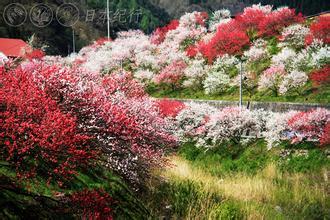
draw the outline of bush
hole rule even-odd
[[[304,21],[302,14],[298,14],[297,16],[294,9],[285,8],[281,8],[281,9],[276,10],[267,15],[259,24],[259,34],[263,36],[266,36],[279,35],[282,29],[294,23],[300,23]]]
[[[160,114],[164,117],[176,117],[180,111],[185,108],[185,104],[179,101],[174,100],[162,99],[163,100],[158,100],[157,102],[158,108],[159,106]]]
[[[217,56],[220,56],[226,54],[232,55],[241,54],[243,50],[243,48],[249,45],[249,38],[245,31],[239,29],[236,21],[232,21],[219,26],[215,35],[209,42],[205,43],[206,42],[201,42],[199,46],[200,52],[208,59],[209,63],[213,62]]]
[[[165,40],[167,32],[171,30],[175,30],[179,25],[179,21],[177,20],[172,20],[169,24],[163,27],[159,28],[156,29],[153,33],[151,37],[151,42],[155,44],[160,44]]]
[[[326,66],[319,70],[314,71],[310,74],[310,78],[313,83],[313,85],[317,87],[320,86],[326,86],[330,84],[330,65],[326,65]]]
[[[76,118],[70,114],[62,112],[58,104],[53,100],[40,88],[35,84],[30,73],[19,68],[7,72],[4,68],[0,68],[0,100],[1,104],[0,115],[0,130],[1,160],[5,160],[15,167],[18,177],[28,179],[40,175],[49,180],[54,179],[60,184],[77,172],[77,168],[91,165],[91,159],[96,157],[96,150],[91,146],[90,137],[79,130]]]
[[[306,38],[306,42],[308,45],[310,44],[316,39],[320,40],[327,44],[329,44],[330,42],[330,17],[328,16],[321,16],[319,17],[318,17],[317,21],[312,23],[310,28],[311,32]]]

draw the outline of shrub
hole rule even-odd
[[[160,84],[164,83],[165,84],[169,84],[173,86],[174,87],[179,85],[180,78],[181,79],[182,79],[184,71],[187,65],[186,64],[184,61],[180,60],[181,61],[175,61],[170,64],[163,69],[162,70],[159,74],[155,76],[154,80],[156,84]]]
[[[314,86],[318,86],[323,85],[325,86],[330,84],[330,65],[328,65],[319,70],[313,71],[309,76],[314,85]]]
[[[207,43],[203,42],[200,43],[199,48],[200,52],[208,59],[209,63],[212,63],[216,57],[226,54],[233,55],[242,53],[244,47],[249,45],[249,39],[247,35],[243,30],[239,29],[238,25],[236,21],[232,20],[232,21],[220,25],[214,37]]]
[[[248,7],[244,9],[243,13],[238,15],[235,19],[236,19],[242,30],[246,30],[248,32],[258,32],[260,23],[264,20],[267,15],[272,12],[272,6],[266,5],[268,6],[262,6],[259,4],[257,5],[253,5],[252,7]]]
[[[92,146],[101,150],[106,158],[108,166],[122,176],[125,180],[138,185],[142,179],[148,176],[149,168],[163,165],[162,153],[164,148],[175,145],[175,138],[171,136],[167,129],[167,122],[160,116],[156,104],[141,92],[139,84],[133,81],[130,82],[130,77],[126,75],[116,75],[103,78],[100,74],[87,72],[77,69],[62,68],[55,65],[48,65],[36,63],[30,63],[25,66],[26,72],[32,74],[37,85],[57,102],[61,109],[65,112],[69,112],[77,118],[78,127],[80,131],[89,136],[92,140]]]
[[[83,219],[107,220],[113,220],[112,213],[112,206],[114,202],[110,195],[102,189],[97,190],[85,190],[78,192],[76,192],[69,196],[69,201],[72,206],[81,217]]]
[[[284,75],[285,77],[286,72],[283,65],[279,65],[277,66],[272,66],[266,70],[264,71],[259,80],[259,90],[268,89],[272,90],[276,97],[280,86],[281,80],[282,82]]]
[[[176,117],[179,113],[181,111],[185,108],[185,104],[179,101],[164,99],[157,101],[157,104],[159,108],[160,112],[163,117]]]
[[[155,44],[159,44],[163,42],[165,40],[167,32],[171,30],[175,30],[179,25],[179,21],[177,20],[172,20],[169,24],[164,27],[158,28],[155,30],[151,37],[151,42]]]
[[[61,185],[63,181],[69,178],[76,173],[79,167],[90,165],[90,160],[96,156],[94,149],[90,145],[90,137],[80,131],[76,118],[71,114],[62,112],[57,103],[43,90],[36,85],[30,73],[19,67],[16,69],[7,71],[3,68],[0,69],[0,98],[1,102],[0,117],[0,127],[1,159],[6,160],[16,168],[17,176],[21,178],[31,178],[40,175],[46,178],[56,180]]]
[[[288,120],[288,124],[289,128],[293,133],[291,139],[293,143],[302,142],[300,141],[307,140],[311,140],[315,139],[316,141],[320,141],[320,139],[323,133],[327,123],[329,123],[330,119],[330,111],[329,111],[325,109],[318,109],[307,112],[300,112],[295,114]]]
[[[330,42],[330,17],[328,16],[320,16],[317,20],[317,21],[311,24],[310,29],[311,33],[306,37],[306,42],[308,45],[312,43],[314,39],[317,39],[322,41],[327,44],[329,44]]]
[[[317,149],[312,149],[314,150],[309,150],[306,155],[304,155],[290,154],[288,157],[280,159],[278,162],[280,166],[281,170],[291,172],[316,172],[320,171],[323,166],[328,163],[326,156],[323,152]]]
[[[265,36],[279,35],[282,29],[294,23],[300,23],[304,21],[302,14],[300,14],[296,15],[295,10],[284,7],[276,10],[271,13],[270,13],[260,22],[258,26],[260,35]]]

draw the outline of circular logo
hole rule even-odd
[[[48,5],[44,4],[38,4],[31,8],[30,13],[30,19],[33,24],[38,27],[45,27],[49,25],[52,21],[53,17],[53,12],[51,8]]]
[[[56,14],[56,18],[58,22],[62,25],[66,27],[72,27],[79,19],[79,9],[73,4],[69,3],[65,3],[58,7]]]
[[[13,3],[8,5],[7,5],[4,10],[3,17],[7,25],[15,27],[21,26],[26,20],[27,16],[27,12],[23,5],[22,5],[18,3]]]

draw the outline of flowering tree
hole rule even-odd
[[[220,112],[217,112],[210,116],[210,120],[208,122],[205,126],[207,130],[206,139],[210,139],[213,145],[217,145],[221,143],[226,142],[232,141],[237,144],[239,144],[241,137],[245,131],[256,128],[258,123],[253,115],[253,113],[247,110],[235,107],[229,108],[231,107],[222,109]]]
[[[269,54],[267,50],[267,42],[261,39],[257,39],[257,40],[253,42],[253,46],[248,50],[244,52],[244,55],[247,59],[249,63],[257,62],[268,58],[269,56]]]
[[[202,54],[208,59],[209,63],[213,62],[217,56],[220,56],[226,54],[233,55],[242,53],[244,47],[249,45],[249,39],[245,31],[240,30],[237,24],[237,21],[234,20],[227,23],[221,24],[218,29],[213,38],[208,42],[201,42],[199,46]]]
[[[310,31],[309,28],[306,27],[301,24],[294,24],[284,28],[284,29],[281,34],[280,40],[284,43],[284,45],[292,47],[296,49],[300,49],[304,47],[305,45],[305,39],[307,35],[308,35]]]
[[[261,6],[261,4],[257,4],[259,5],[253,5],[244,9],[243,13],[238,15],[235,19],[236,19],[239,25],[242,30],[246,30],[249,35],[249,36],[254,37],[258,34],[261,23],[265,20],[266,16],[270,14],[272,11],[272,6],[267,5],[265,6]]]
[[[183,86],[186,87],[194,88],[198,89],[202,87],[202,84],[206,75],[209,70],[209,68],[208,66],[204,64],[204,60],[202,59],[195,59],[190,62],[187,67],[184,71],[185,81],[183,82]]]
[[[86,189],[80,192],[76,192],[69,196],[69,201],[72,205],[76,212],[84,219],[107,220],[113,220],[112,207],[114,202],[110,195],[102,189],[96,190],[88,190]]]
[[[263,72],[262,76],[260,78],[259,83],[259,87],[258,87],[260,90],[269,89],[277,96],[279,88],[284,76],[286,75],[286,72],[283,65],[278,65],[280,66],[272,66]]]
[[[183,76],[184,70],[186,67],[186,63],[183,61],[175,61],[166,67],[161,71],[159,75],[156,75],[154,80],[156,84],[168,84],[172,86],[172,90],[173,89],[179,86],[179,82],[182,78]]]
[[[21,67],[8,71],[1,67],[0,72],[1,77],[0,82],[0,97],[1,102],[0,121],[1,133],[0,131],[1,154],[2,160],[6,160],[16,168],[17,176],[21,178],[30,178],[39,175],[43,176],[49,180],[57,180],[60,185],[66,180],[76,173],[78,168],[89,164],[91,159],[95,158],[97,152],[90,146],[90,137],[80,132],[78,126],[76,118],[70,114],[62,112],[55,100],[53,99],[34,83],[31,72],[24,71]]]
[[[238,64],[238,59],[232,56],[227,55],[227,54],[223,56],[218,58],[210,68],[209,72],[208,72],[204,81],[204,85],[205,93],[208,94],[217,94],[224,91],[230,84],[231,80],[233,76],[237,75],[239,69],[235,66]]]
[[[258,26],[259,28],[259,34],[263,36],[266,36],[279,35],[282,28],[286,27],[294,23],[300,23],[304,21],[303,15],[299,13],[297,16],[294,9],[290,9],[286,7],[284,7],[276,10],[270,13],[263,19],[261,21]]]
[[[160,113],[161,113],[163,117],[169,117],[174,118],[178,115],[180,111],[185,108],[185,104],[179,101],[173,100],[163,99],[157,101],[158,107],[159,105]]]
[[[288,125],[289,129],[294,133],[291,139],[293,143],[300,142],[304,140],[311,140],[315,139],[315,140],[320,142],[321,138],[323,143],[327,139],[323,135],[326,131],[326,127],[330,120],[330,111],[323,109],[317,109],[307,112],[300,112],[293,115],[288,121]]]
[[[294,111],[289,111],[291,112],[281,113],[271,113],[271,114],[266,123],[265,129],[262,133],[262,134],[267,142],[267,145],[269,149],[277,146],[284,140],[288,140],[290,137],[290,131],[289,127],[288,122],[292,117],[294,115],[298,113]]]
[[[312,43],[314,39],[322,40],[324,43],[329,44],[330,42],[330,27],[329,29],[330,24],[330,20],[329,16],[322,16],[318,18],[316,22],[312,23],[312,24],[310,28],[311,32],[306,38],[306,42],[307,44],[311,44]]]
[[[223,23],[226,23],[231,20],[231,12],[227,9],[222,9],[220,10],[214,11],[209,21],[209,30],[213,32],[214,32],[219,28],[217,27]]]
[[[330,65],[328,65],[323,68],[319,70],[313,71],[309,76],[312,81],[315,87],[316,86],[326,86],[330,84]]]
[[[159,44],[163,42],[165,40],[167,32],[169,32],[171,30],[175,30],[179,25],[179,21],[177,20],[172,20],[167,26],[159,28],[157,28],[154,32],[151,37],[151,42],[155,44]]]
[[[102,151],[107,157],[108,166],[118,173],[124,178],[132,183],[139,183],[141,179],[148,176],[149,167],[162,165],[162,152],[164,148],[171,146],[175,143],[175,139],[171,135],[166,129],[166,122],[160,115],[156,104],[141,92],[139,84],[134,81],[130,82],[129,74],[115,75],[111,78],[107,77],[103,78],[100,74],[95,74],[78,69],[68,68],[64,68],[54,65],[45,65],[41,63],[29,63],[24,66],[26,72],[31,72],[34,80],[39,87],[55,100],[63,111],[74,115],[77,119],[79,130],[90,137],[92,141],[92,146]]]
[[[209,120],[209,116],[214,113],[217,112],[217,109],[213,107],[206,104],[188,103],[186,107],[181,111],[179,113],[176,118],[175,118],[177,122],[177,126],[176,130],[181,142],[189,141],[192,139],[194,140],[200,136],[202,133],[203,135],[204,127],[205,123]]]
[[[281,84],[280,85],[279,90],[280,94],[285,94],[289,92],[294,92],[300,93],[300,88],[305,85],[308,79],[308,77],[306,73],[298,71],[293,71],[288,74],[289,75],[284,76],[284,78]]]

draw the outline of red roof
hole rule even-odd
[[[20,39],[1,38],[0,39],[0,51],[8,57],[19,57],[24,55],[25,51],[30,49],[30,47],[27,43]]]

